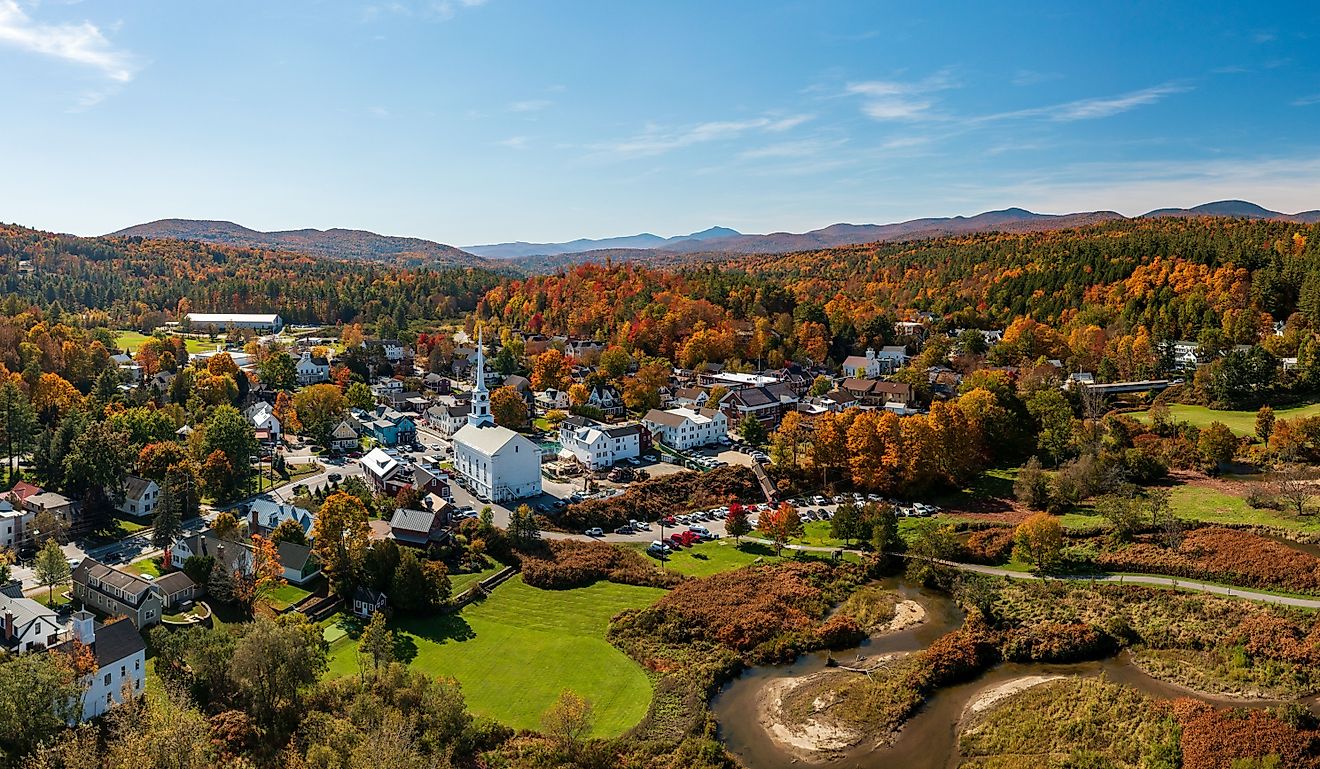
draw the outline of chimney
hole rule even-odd
[[[86,611],[79,611],[72,616],[71,621],[71,627],[74,636],[81,644],[89,646],[95,642],[94,616]]]
[[[12,640],[14,633],[14,614],[10,611],[6,611],[4,615],[4,620],[3,627],[5,640]]]

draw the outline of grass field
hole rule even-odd
[[[293,584],[285,584],[272,591],[269,596],[271,605],[276,611],[281,611],[296,604],[311,594],[311,592]]]
[[[647,606],[663,595],[664,590],[603,583],[568,591],[547,591],[531,588],[517,578],[500,585],[487,600],[467,606],[460,613],[392,623],[399,633],[398,646],[411,666],[435,674],[459,679],[470,711],[516,728],[539,729],[541,716],[565,689],[571,689],[593,703],[595,736],[617,736],[633,726],[645,715],[651,696],[651,684],[643,669],[604,639],[610,618],[623,609]],[[330,676],[356,675],[356,642],[350,634],[331,641]]]
[[[1299,517],[1276,510],[1252,508],[1244,498],[1205,486],[1179,485],[1171,489],[1171,509],[1180,519],[1221,524],[1244,524],[1309,531],[1320,531],[1320,516]],[[1074,511],[1061,516],[1061,523],[1065,528],[1074,529],[1088,528],[1108,525],[1107,520],[1094,512],[1094,508],[1089,503],[1081,505]]]
[[[452,596],[457,597],[472,585],[493,575],[503,568],[501,564],[496,563],[478,572],[466,573],[451,573],[450,578]]]
[[[1186,422],[1199,428],[1203,428],[1216,421],[1223,423],[1236,434],[1247,436],[1255,434],[1255,411],[1243,411],[1213,410],[1203,406],[1176,404],[1171,404],[1169,408],[1170,418],[1173,422]],[[1277,419],[1295,419],[1301,417],[1320,416],[1320,403],[1303,406],[1274,410]],[[1139,420],[1146,422],[1150,420],[1149,411],[1138,415]]]
[[[158,578],[163,575],[161,558],[150,558],[129,564],[125,569],[125,571],[154,578]]]
[[[143,343],[153,337],[134,331],[120,331],[115,334],[116,343],[119,348],[130,354],[134,353]],[[215,349],[215,343],[203,339],[185,338],[186,350],[191,354],[210,351]]]

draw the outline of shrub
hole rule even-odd
[[[973,563],[992,565],[1002,564],[1008,561],[1011,555],[1014,544],[1014,530],[1009,527],[987,529],[972,533],[968,538],[966,545],[966,557]]]
[[[623,584],[660,587],[671,587],[683,578],[679,575],[657,569],[654,563],[635,550],[606,543],[568,540],[544,541],[544,547],[532,553],[519,553],[524,582],[529,585],[544,589],[567,589],[586,586],[602,580]]]
[[[575,531],[595,526],[613,528],[626,523],[631,519],[654,521],[661,517],[726,503],[732,500],[746,500],[760,497],[760,488],[751,470],[743,466],[728,466],[704,473],[683,472],[635,483],[621,495],[605,499],[588,500],[571,506],[555,521],[560,527]]]
[[[1320,593],[1320,559],[1308,554],[1252,533],[1217,527],[1206,527],[1188,532],[1176,549],[1160,547],[1149,537],[1097,556],[1096,565],[1107,570],[1165,574],[1178,577],[1225,582],[1249,587],[1278,589],[1304,593]]]
[[[1272,756],[1279,756],[1277,766],[1292,769],[1315,769],[1320,766],[1320,750],[1315,749],[1320,742],[1320,732],[1313,730],[1299,730],[1266,711],[1218,710],[1208,704],[1185,699],[1174,701],[1173,712],[1181,728],[1182,769],[1233,769],[1241,760]]]
[[[1115,648],[1114,642],[1092,625],[1082,623],[1046,622],[1030,626],[1015,628],[1007,633],[1001,647],[1003,656],[1006,660],[1024,662],[1070,662],[1094,659],[1112,654]]]

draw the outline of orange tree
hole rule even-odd
[[[323,504],[314,525],[313,552],[327,578],[340,596],[349,596],[358,583],[364,561],[369,539],[368,513],[360,499],[341,491],[329,496]]]
[[[784,546],[793,538],[801,535],[803,530],[802,523],[794,507],[787,503],[781,503],[778,507],[766,512],[759,518],[757,530],[771,539],[776,555],[779,556]]]

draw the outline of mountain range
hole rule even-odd
[[[337,228],[325,230],[309,229],[263,232],[226,221],[179,219],[163,219],[126,228],[109,234],[116,236],[131,236],[179,239],[243,247],[286,250],[326,257],[377,260],[398,260],[405,263],[447,266],[497,266],[478,256],[451,246],[419,238],[380,235],[369,231]]]
[[[530,272],[550,270],[574,262],[613,258],[620,259],[659,258],[665,260],[679,259],[685,254],[785,253],[873,242],[910,240],[993,231],[1026,232],[1066,229],[1126,217],[1110,210],[1059,214],[1037,214],[1021,208],[1009,208],[966,217],[930,217],[883,225],[841,223],[803,233],[744,234],[724,226],[667,238],[649,233],[600,239],[580,239],[559,243],[508,242],[459,248],[423,239],[381,235],[367,231],[343,229],[259,232],[228,221],[164,219],[123,229],[111,235],[180,239],[239,246],[289,250],[319,256],[356,259],[397,260],[412,264],[497,268],[511,265]],[[1188,208],[1160,208],[1136,218],[1211,216],[1285,220],[1301,223],[1320,223],[1320,209],[1288,214],[1270,210],[1248,201],[1225,200]]]

